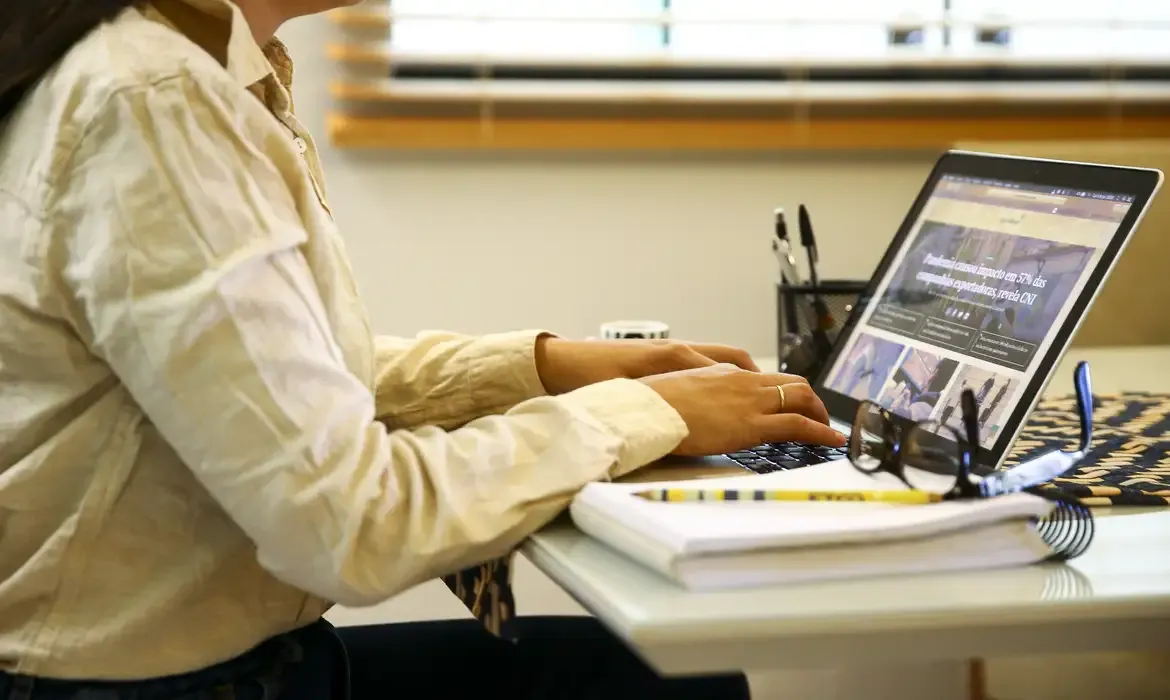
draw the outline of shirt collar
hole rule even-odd
[[[184,31],[184,22],[174,20],[173,13],[167,13],[167,7],[177,5],[196,10],[197,14],[183,12],[184,17],[204,16],[209,25],[219,25],[227,28],[226,46],[221,42],[215,51],[231,77],[244,87],[250,87],[272,75],[286,88],[291,84],[292,66],[287,49],[275,38],[262,47],[258,45],[246,20],[238,6],[229,0],[154,0],[155,8],[172,22],[177,30]]]

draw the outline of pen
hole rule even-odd
[[[822,298],[816,266],[819,257],[815,237],[807,207],[801,203],[798,211],[801,242],[807,253],[810,271],[810,279],[813,295],[813,301],[818,321],[815,329],[823,334],[827,334],[835,326],[835,322],[830,311]],[[827,335],[822,335],[822,340],[827,348],[823,351],[827,353],[830,345],[827,341]]]
[[[812,491],[790,490],[722,489],[694,489],[666,488],[637,491],[633,495],[648,501],[663,502],[720,502],[743,501],[817,501],[840,502],[873,502],[909,505],[921,505],[943,502],[941,494],[914,490],[900,491],[891,490],[865,491]]]
[[[809,214],[806,206],[802,203],[798,209],[798,219],[801,243],[806,250],[809,265],[810,279],[814,292],[819,292],[819,281],[816,266],[818,259],[818,252]]]

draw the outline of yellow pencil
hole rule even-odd
[[[775,501],[825,501],[848,502],[878,502],[909,505],[922,505],[941,502],[944,498],[939,494],[915,490],[899,491],[823,491],[724,489],[695,489],[667,488],[634,492],[635,496],[651,501],[664,502],[684,502]]]

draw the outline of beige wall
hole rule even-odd
[[[454,155],[442,156],[341,152],[327,146],[323,126],[331,66],[321,56],[329,28],[321,19],[306,19],[289,25],[282,34],[297,58],[297,111],[317,135],[323,154],[332,204],[348,243],[377,330],[402,334],[437,327],[476,332],[539,326],[578,336],[592,333],[601,321],[622,317],[649,317],[667,321],[680,335],[734,343],[760,354],[774,353],[773,264],[768,248],[773,207],[809,204],[821,242],[824,276],[868,276],[930,167],[932,154],[841,156],[678,157]]]

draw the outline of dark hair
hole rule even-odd
[[[74,45],[95,28],[114,17],[124,10],[137,4],[140,0],[3,0],[0,4],[0,121],[6,119],[15,109],[25,95]]]

